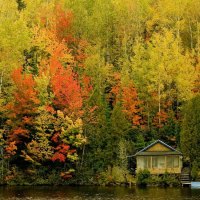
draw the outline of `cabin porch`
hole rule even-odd
[[[137,168],[136,172],[140,171],[138,170],[142,170],[146,169],[149,170],[151,174],[163,174],[167,172],[173,174],[180,174],[181,172],[182,166],[181,157],[177,155],[150,155],[146,156],[137,156]]]

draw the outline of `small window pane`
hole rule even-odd
[[[169,156],[167,158],[167,168],[173,168],[173,157]]]
[[[174,158],[174,167],[177,168],[179,167],[179,157],[177,156],[175,157]]]
[[[178,168],[179,166],[179,157],[177,156],[168,156],[167,159],[167,167],[170,168]]]
[[[138,157],[137,160],[137,167],[140,169],[144,169],[144,164],[143,157]]]
[[[151,168],[151,157],[147,156],[148,157],[144,157],[144,167],[145,169],[150,168]]]
[[[149,162],[149,158],[148,157],[140,156],[142,157],[138,157],[137,160],[137,167],[141,169],[145,169],[149,168],[150,163]]]
[[[153,156],[152,159],[152,167],[155,168],[165,168],[165,157],[163,156]]]
[[[158,168],[165,168],[165,157],[163,156],[158,156]]]
[[[152,159],[152,166],[153,168],[157,168],[158,166],[158,158],[155,156],[153,156]]]
[[[146,157],[144,157],[144,167],[145,169],[148,168],[148,161]]]

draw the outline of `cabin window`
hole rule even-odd
[[[179,167],[179,158],[180,157],[176,156],[174,158],[174,166],[175,168]]]
[[[151,168],[151,157],[149,156],[145,157],[147,156],[140,156],[142,157],[138,157],[137,160],[137,164],[138,168],[145,169]]]
[[[151,157],[149,156],[145,157],[144,158],[144,167],[145,169],[150,168],[151,168]]]
[[[177,156],[168,156],[167,159],[167,168],[178,168],[179,166],[179,157]]]
[[[155,168],[165,168],[165,157],[163,156],[152,156],[152,167]]]
[[[171,156],[167,157],[167,168],[173,168],[173,157],[169,157]]]

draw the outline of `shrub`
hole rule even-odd
[[[179,181],[177,176],[174,174],[170,174],[166,172],[162,177],[161,181],[161,185],[166,186],[175,186],[179,185]]]
[[[173,174],[169,174],[167,171],[165,174],[155,175],[151,175],[151,177],[149,181],[150,186],[151,185],[162,186],[176,186],[180,185],[180,184],[179,180],[178,175]]]
[[[198,173],[199,169],[198,168],[197,163],[193,163],[191,172],[191,176],[193,180],[196,180],[198,177]]]
[[[132,175],[130,175],[129,171],[118,166],[114,166],[111,168],[112,167],[108,167],[108,168],[105,172],[101,172],[99,175],[98,182],[100,185],[119,184],[126,184],[135,183],[135,181]]]
[[[141,170],[138,172],[136,178],[137,176],[137,184],[142,186],[146,186],[150,181],[150,172],[146,169],[142,170]]]

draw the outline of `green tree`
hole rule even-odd
[[[186,103],[184,107],[182,112],[183,118],[182,122],[180,139],[181,143],[181,149],[185,157],[185,158],[189,158],[190,162],[200,167],[200,157],[199,153],[200,135],[200,131],[199,133],[200,127],[200,96],[198,95]]]
[[[20,11],[26,8],[26,5],[24,1],[22,0],[16,0],[16,1],[18,5],[18,10]]]

